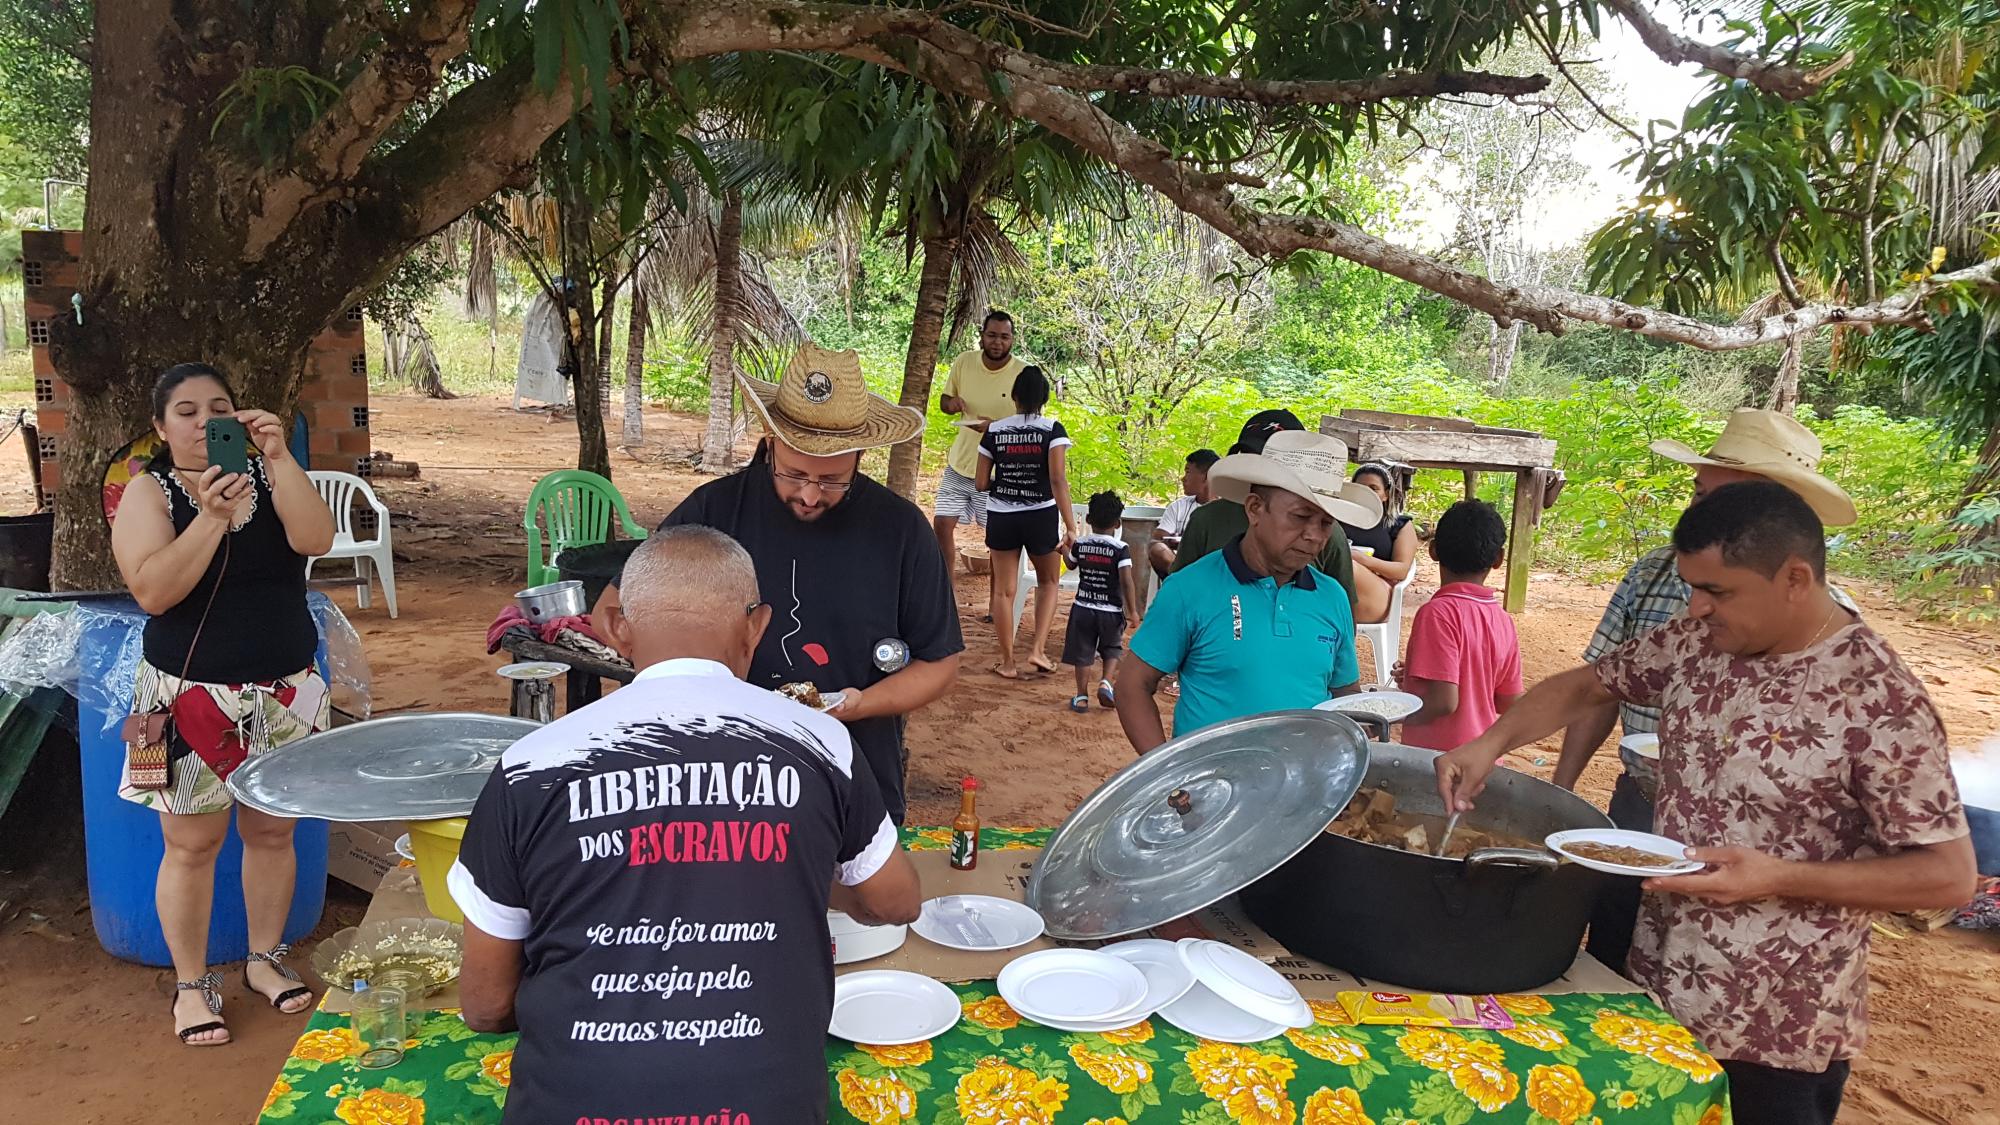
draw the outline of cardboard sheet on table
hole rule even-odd
[[[907,853],[918,872],[924,899],[963,894],[979,894],[1023,902],[1028,878],[1041,852],[1039,848],[982,851],[973,871],[952,870],[946,851],[914,851]],[[1008,950],[979,952],[952,949],[932,943],[911,930],[901,948],[878,958],[835,966],[836,975],[865,970],[904,970],[949,983],[994,979],[1005,965],[1026,953],[1058,947],[1058,943],[1044,936]]]
[[[1308,958],[1288,954],[1271,962],[1308,1000],[1335,1001],[1339,992],[1382,989],[1407,992],[1416,990],[1391,982],[1364,979]],[[1587,953],[1580,951],[1576,960],[1562,977],[1538,988],[1523,990],[1517,994],[1562,995],[1578,993],[1634,993],[1644,991],[1637,984],[1612,971]]]
[[[425,903],[415,866],[401,865],[386,871],[360,924],[410,917],[419,918],[434,917]],[[411,1003],[408,1010],[418,1011],[460,1007],[458,983],[454,980],[438,993]],[[351,1010],[351,992],[328,988],[322,1008],[330,1013],[345,1013]]]

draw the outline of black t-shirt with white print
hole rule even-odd
[[[754,656],[748,679],[757,686],[774,687],[793,682],[811,682],[823,691],[871,687],[892,674],[874,660],[884,642],[902,641],[912,661],[936,663],[964,649],[947,567],[928,518],[915,505],[862,474],[844,499],[814,521],[800,521],[776,495],[768,461],[761,461],[695,489],[659,526],[697,524],[721,530],[741,543],[755,564],[762,598],[773,607],[773,617]],[[866,718],[846,724],[851,737],[868,760],[892,817],[900,824],[904,816],[903,765],[904,718],[897,715]]]
[[[1123,593],[1121,570],[1133,565],[1128,546],[1111,535],[1094,531],[1075,542],[1072,557],[1073,566],[1078,571],[1078,582],[1074,605],[1083,608],[1123,613]]]
[[[1042,415],[1017,414],[990,423],[979,444],[980,456],[992,462],[987,510],[1003,512],[1036,510],[1055,504],[1050,467],[1050,454],[1054,449],[1073,444],[1061,422]]]
[[[710,660],[674,660],[648,668],[629,686],[534,733],[507,749],[476,804],[448,884],[469,923],[496,937],[524,942],[525,967],[515,1003],[520,1035],[503,1121],[519,1125],[596,1120],[727,1120],[733,1125],[824,1123],[828,1108],[822,1050],[832,1005],[833,969],[825,911],[831,878],[853,886],[879,871],[898,846],[878,789],[841,723],[737,678]]]

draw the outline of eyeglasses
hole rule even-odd
[[[853,480],[832,482],[819,480],[800,474],[772,471],[773,478],[799,488],[810,486],[816,487],[822,492],[828,494],[841,494],[851,489]]]

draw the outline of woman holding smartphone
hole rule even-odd
[[[134,697],[135,717],[168,715],[164,772],[149,759],[138,769],[129,745],[123,797],[159,810],[166,847],[156,882],[156,905],[178,980],[172,1001],[175,1033],[188,1045],[217,1045],[230,1040],[221,1016],[221,982],[205,963],[215,860],[226,836],[233,802],[224,779],[248,757],[327,727],[328,689],[314,665],[318,634],[306,601],[305,560],[330,549],[335,531],[331,513],[287,448],[285,426],[270,412],[238,409],[222,374],[207,364],[184,363],[162,372],[153,392],[153,425],[166,447],[126,488],[112,524],[113,552],[127,586],[148,615]],[[251,956],[244,969],[244,985],[286,1014],[310,1009],[313,996],[286,965],[282,929],[294,891],[293,822],[240,807],[236,811]],[[258,454],[243,473],[228,472],[210,459],[240,459],[246,439]]]

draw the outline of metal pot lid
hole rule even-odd
[[[1273,871],[1318,836],[1356,793],[1369,766],[1368,743],[1357,723],[1331,711],[1287,710],[1236,719],[1168,742],[1119,771],[1076,808],[1047,843],[1028,886],[1027,902],[1045,918],[1049,935],[1062,939],[1094,940],[1143,931],[1207,907]]]
[[[468,815],[493,768],[506,748],[542,725],[523,719],[473,713],[419,713],[378,719],[331,729],[252,757],[230,774],[227,785],[237,800],[258,811],[281,817],[357,821],[441,819]]]

